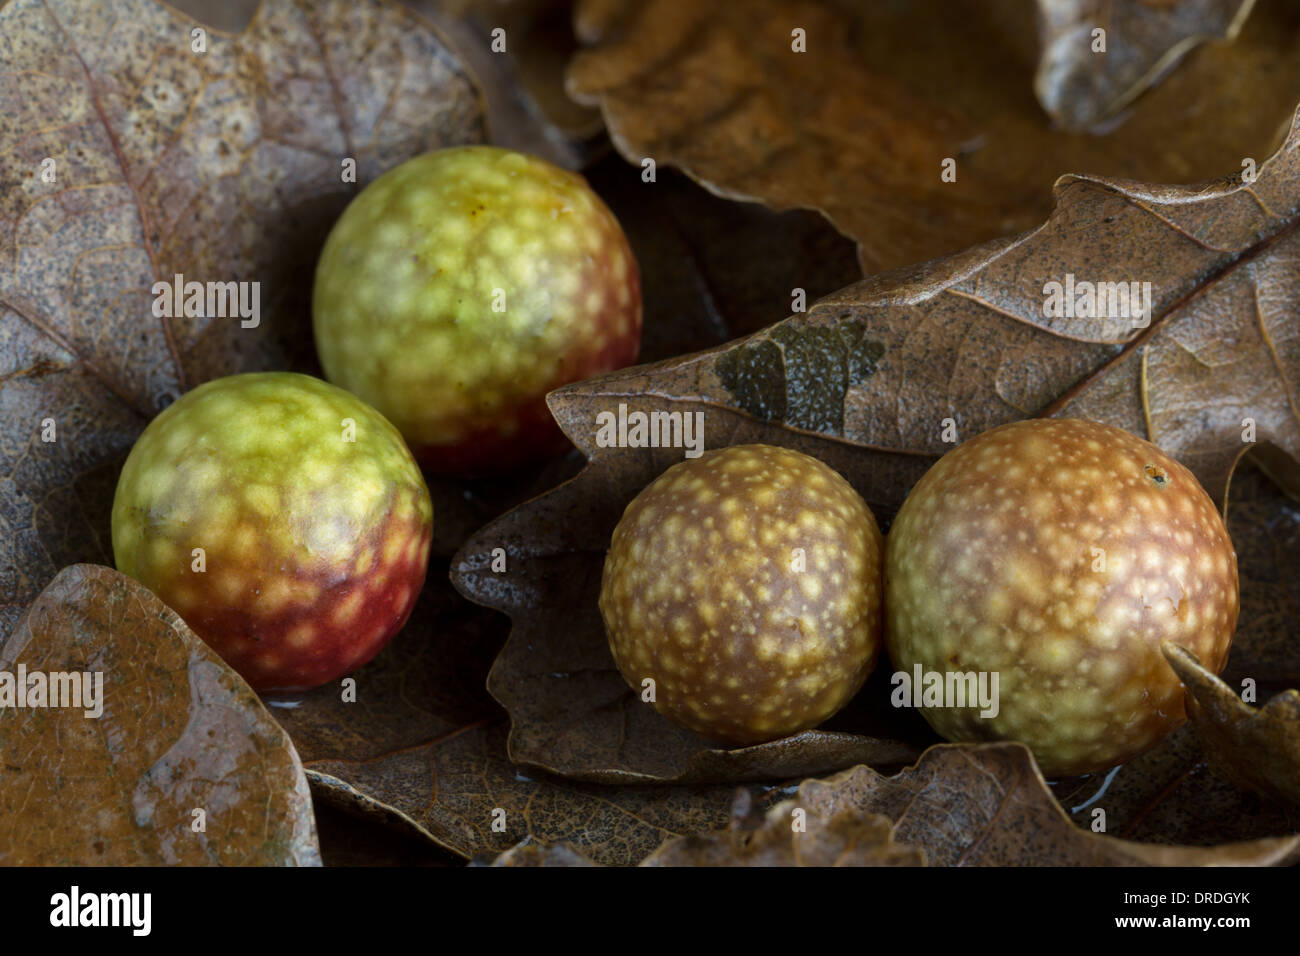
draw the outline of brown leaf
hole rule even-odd
[[[1300,835],[1233,842],[1211,847],[1179,847],[1127,841],[1075,826],[1056,802],[1026,747],[1016,743],[941,744],[928,749],[916,764],[890,777],[863,765],[825,779],[803,780],[793,797],[773,806],[765,816],[755,813],[746,791],[739,791],[728,830],[671,839],[640,864],[646,866],[934,865],[947,866],[1127,866],[1290,865],[1300,861]],[[522,861],[503,859],[500,865],[576,865],[571,847],[527,848]],[[791,827],[802,809],[807,831],[795,832]]]
[[[1185,685],[1188,713],[1202,747],[1214,767],[1235,783],[1284,804],[1300,805],[1300,690],[1291,689],[1273,697],[1261,708],[1250,707],[1215,674],[1203,667],[1197,657],[1185,648],[1166,643],[1162,649],[1167,659]]]
[[[62,571],[34,602],[0,648],[0,673],[39,672],[52,682],[54,672],[102,673],[101,717],[87,717],[84,707],[0,708],[0,863],[7,865],[171,865],[319,865],[320,858],[307,783],[295,748],[249,687],[192,633],[178,616],[138,583],[108,568],[80,564]],[[205,812],[205,829],[196,833],[194,809]]]
[[[764,817],[755,818],[749,810],[747,790],[734,807],[731,827],[725,831],[677,838],[664,844],[641,865],[649,866],[925,866],[925,853],[918,848],[894,843],[892,820],[880,814],[860,812],[857,808],[812,801],[812,807],[803,806],[804,787],[796,797],[773,806]]]
[[[94,0],[78,7],[74,23],[54,5],[11,3],[0,9],[7,72],[0,84],[0,127],[9,175],[0,192],[0,399],[0,630],[8,631],[25,605],[60,566],[78,561],[111,561],[107,519],[117,467],[146,421],[181,392],[209,378],[262,368],[314,368],[307,294],[319,249],[328,229],[352,194],[381,171],[428,148],[483,139],[479,91],[439,38],[417,17],[387,2],[268,0],[240,35],[208,32],[206,53],[191,53],[191,19],[153,0]],[[151,287],[180,273],[187,281],[260,282],[260,324],[244,329],[239,318],[155,318]],[[343,158],[356,159],[358,183],[342,183]],[[55,160],[56,183],[40,178],[45,158]],[[44,421],[54,421],[56,441],[41,440]]]
[[[1116,4],[1099,0],[1037,0],[1041,53],[1033,86],[1040,102],[1055,121],[1066,129],[1086,130],[1115,116],[1156,83],[1196,46],[1211,39],[1231,41],[1237,36],[1256,0],[1142,0]],[[1094,51],[1094,29],[1105,30],[1105,51]]]
[[[641,358],[648,363],[717,345],[772,324],[790,314],[794,290],[801,290],[809,302],[861,278],[852,244],[814,213],[800,210],[777,213],[757,204],[737,203],[716,197],[673,170],[661,170],[654,185],[643,183],[639,171],[612,154],[584,174],[616,215],[631,243],[642,273],[645,311]]]
[[[893,839],[899,844],[923,850],[928,864],[941,866],[1032,865],[1073,866],[1130,865],[1188,866],[1205,865],[1286,865],[1300,861],[1300,835],[1226,844],[1210,848],[1165,846],[1130,842],[1076,827],[1053,798],[1027,749],[1019,744],[940,745],[928,749],[917,764],[889,778],[867,767],[856,767],[825,780],[804,781],[792,803],[807,810],[809,817],[842,813],[881,814],[893,822]]]
[[[317,798],[381,803],[423,830],[435,842],[465,857],[499,853],[529,835],[546,844],[565,842],[597,863],[626,865],[640,861],[670,837],[718,828],[726,822],[731,793],[729,787],[606,787],[565,781],[526,772],[510,763],[506,755],[504,721],[463,726],[425,744],[361,759],[317,757],[308,768]]]
[[[1037,52],[1035,18],[1022,0],[920,0],[910,3],[848,3],[843,0],[760,0],[745,4],[660,0],[586,0],[578,5],[577,34],[587,47],[570,66],[569,91],[580,100],[599,104],[615,147],[637,167],[645,157],[680,168],[722,196],[762,201],[778,209],[797,207],[820,209],[842,232],[858,241],[868,273],[916,263],[1035,225],[1049,212],[1049,186],[1064,173],[1123,176],[1150,182],[1194,182],[1241,169],[1243,158],[1269,155],[1300,97],[1300,14],[1284,0],[1265,0],[1247,21],[1235,43],[1207,47],[1134,105],[1125,122],[1105,137],[1055,130],[1031,94]],[[792,30],[806,30],[807,53],[792,51]],[[940,180],[943,160],[956,160],[956,182]]]
[[[1075,416],[1109,422],[1153,441],[1191,468],[1220,502],[1242,450],[1242,419],[1251,418],[1279,461],[1300,461],[1300,427],[1289,399],[1300,382],[1300,333],[1289,297],[1300,292],[1300,125],[1283,150],[1262,165],[1256,184],[1224,183],[1189,189],[1075,178],[1058,183],[1056,208],[1047,223],[1021,237],[849,287],[776,326],[718,349],[616,373],[551,393],[550,409],[591,463],[577,478],[481,530],[454,561],[455,582],[466,596],[512,615],[514,630],[490,676],[489,689],[512,715],[511,758],[569,776],[593,780],[735,780],[819,773],[858,761],[878,765],[909,759],[930,738],[911,718],[882,705],[881,673],[831,728],[749,750],[719,751],[670,724],[629,694],[608,650],[595,599],[610,533],[629,500],[681,455],[683,450],[597,447],[597,415],[620,412],[703,414],[706,448],[759,441],[789,446],[821,458],[851,480],[883,522],[891,518],[910,487],[945,450],[944,421],[952,418],[960,438],[1033,414]],[[1068,275],[1153,283],[1149,328],[1100,328],[1097,320],[1043,317],[1044,285]],[[511,556],[506,574],[492,573],[490,555],[499,546]]]
[[[483,90],[493,144],[538,155],[567,168],[577,169],[609,146],[603,140],[603,122],[598,110],[574,102],[564,90],[564,71],[576,44],[572,28],[572,3],[567,0],[397,0],[435,26],[445,36]],[[173,5],[198,21],[226,31],[241,32],[251,21],[260,0],[174,0]],[[493,34],[495,28],[505,29],[506,52],[492,52]]]

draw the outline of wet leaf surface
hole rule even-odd
[[[1252,10],[1255,0],[1143,0],[1117,4],[1101,0],[1037,0],[1041,52],[1033,87],[1043,108],[1064,129],[1087,130],[1115,116],[1164,76],[1199,44],[1212,40],[1233,41]],[[1104,30],[1104,49],[1098,49],[1094,30]]]
[[[0,644],[0,674],[41,673],[52,690],[55,673],[102,673],[101,716],[87,717],[85,707],[0,707],[0,865],[320,865],[320,858],[308,784],[293,745],[250,688],[192,633],[178,616],[136,582],[108,568],[78,564],[61,572],[31,605],[11,635]],[[196,810],[202,810],[203,829],[196,831]]]
[[[818,301],[809,312],[717,349],[609,375],[551,393],[551,410],[591,463],[575,479],[482,529],[453,561],[454,580],[465,595],[512,616],[513,630],[489,677],[489,689],[512,716],[512,759],[578,779],[607,781],[772,779],[820,773],[861,762],[880,767],[909,760],[933,738],[917,717],[887,707],[886,673],[877,673],[852,706],[821,730],[743,750],[723,751],[674,726],[632,695],[613,664],[597,609],[600,574],[610,534],[628,501],[684,453],[681,448],[598,447],[597,415],[667,412],[702,416],[705,448],[760,441],[792,447],[820,458],[846,476],[886,526],[912,484],[947,448],[944,429],[950,421],[960,439],[1017,418],[1047,414],[1096,418],[1150,439],[1194,470],[1211,494],[1222,502],[1231,472],[1245,448],[1271,449],[1270,466],[1282,480],[1293,479],[1300,454],[1300,427],[1288,398],[1300,376],[1300,328],[1288,301],[1300,286],[1300,134],[1294,133],[1284,148],[1264,165],[1253,188],[1227,182],[1183,189],[1067,177],[1057,188],[1057,206],[1047,224],[1019,238],[860,283]],[[1042,314],[1044,285],[1066,276],[1151,276],[1152,314],[1147,328]],[[491,554],[498,547],[510,555],[506,572],[492,571]],[[1259,445],[1242,443],[1244,418],[1255,421]]]
[[[268,0],[240,35],[208,32],[206,53],[191,52],[192,18],[150,0],[94,1],[75,6],[12,1],[0,10],[0,54],[7,71],[0,85],[0,140],[6,143],[6,178],[0,189],[0,255],[7,264],[0,281],[0,630],[8,632],[25,606],[61,566],[80,561],[111,563],[108,519],[116,473],[136,436],[153,415],[182,392],[210,378],[254,369],[315,370],[307,294],[321,243],[353,192],[386,168],[429,148],[482,139],[484,131],[479,92],[436,34],[414,15],[392,4]],[[179,274],[187,281],[259,282],[260,322],[246,329],[241,318],[155,318],[152,286]],[[342,182],[343,158],[355,159],[357,183]],[[43,160],[54,160],[55,182],[42,180]]]
[[[1192,183],[1242,169],[1243,158],[1259,159],[1273,152],[1300,96],[1300,11],[1285,0],[1261,0],[1233,43],[1204,45],[1157,87],[1138,99],[1118,126],[1103,136],[1057,130],[1032,94],[1039,50],[1034,7],[1023,0],[921,0],[911,3],[852,3],[845,0],[763,0],[747,4],[701,4],[686,0],[588,0],[578,5],[577,32],[585,47],[570,67],[569,89],[579,100],[600,104],[614,145],[638,167],[645,157],[682,169],[720,195],[762,201],[776,208],[816,208],[859,244],[866,272],[917,263],[1036,225],[1049,213],[1051,184],[1064,173],[1127,177],[1147,182]],[[956,182],[940,180],[945,159],[956,160]],[[806,53],[792,50],[795,29],[804,30]]]

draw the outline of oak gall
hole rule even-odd
[[[1190,471],[1152,444],[1111,426],[1075,419],[1035,419],[1008,424],[976,436],[944,455],[916,484],[891,527],[886,558],[887,650],[897,671],[997,673],[1000,697],[996,716],[981,718],[979,706],[924,707],[922,713],[937,733],[952,741],[1016,740],[1029,746],[1046,776],[1098,771],[1128,760],[1159,742],[1185,719],[1182,685],[1160,652],[1163,639],[1189,648],[1216,673],[1225,665],[1238,614],[1238,583],[1235,553],[1220,513]]]
[[[757,744],[819,725],[849,702],[872,670],[881,644],[882,538],[870,509],[843,477],[818,460],[792,450],[764,445],[728,447],[675,465],[644,489],[628,506],[614,532],[604,569],[599,603],[613,654],[623,676],[639,695],[652,686],[654,706],[667,718],[708,738],[734,745]]]

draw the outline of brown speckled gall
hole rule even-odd
[[[999,713],[982,719],[978,707],[925,708],[922,713],[937,732],[951,741],[1016,740],[1029,745],[1047,776],[1097,771],[1128,760],[1159,742],[1185,719],[1183,688],[1159,649],[1164,639],[1189,648],[1216,673],[1225,665],[1238,614],[1237,560],[1223,519],[1192,473],[1154,445],[1115,427],[1075,419],[1038,419],[1010,423],[972,438],[945,455],[913,488],[890,531],[886,564],[887,648],[895,669],[911,673],[918,663],[926,672],[998,672]]]
[[[775,739],[816,726],[847,704],[874,667],[881,640],[883,540],[870,509],[843,477],[815,458],[787,449],[760,444],[725,448],[672,466],[631,501],[615,530],[604,568],[600,605],[613,654],[623,676],[639,695],[647,678],[655,681],[655,707],[668,718],[711,739],[741,746]]]

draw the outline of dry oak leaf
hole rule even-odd
[[[1260,708],[1251,707],[1217,676],[1202,666],[1196,655],[1182,647],[1166,643],[1161,649],[1185,686],[1188,715],[1211,765],[1231,781],[1283,804],[1300,805],[1300,690],[1291,689],[1272,697]]]
[[[856,242],[867,273],[916,263],[1033,226],[1048,213],[1049,186],[1063,173],[1076,172],[1168,183],[1199,182],[1272,152],[1300,98],[1300,11],[1286,0],[1262,0],[1234,43],[1206,47],[1135,104],[1125,123],[1105,136],[1056,130],[1031,93],[1038,51],[1034,10],[1026,0],[918,0],[908,3],[852,3],[847,0],[756,0],[750,3],[700,3],[688,0],[582,0],[575,19],[582,49],[569,67],[569,90],[578,100],[600,104],[613,144],[629,162],[677,166],[721,196],[819,210]],[[955,161],[955,182],[941,179],[948,160]],[[795,30],[802,30],[807,52],[798,52]]]
[[[1285,866],[1300,862],[1300,835],[1226,843],[1210,847],[1183,847],[1131,842],[1075,826],[1055,800],[1027,748],[1017,743],[943,744],[929,748],[916,764],[888,777],[862,765],[827,778],[802,781],[794,795],[772,807],[764,817],[753,812],[743,792],[737,798],[730,827],[724,831],[670,839],[640,864],[644,866],[891,865],[991,866]],[[578,865],[571,847],[555,846],[527,852],[522,861],[504,860],[501,865]],[[792,830],[800,810],[807,832]]]
[[[168,608],[143,586],[109,568],[78,564],[62,571],[32,604],[12,634],[0,644],[0,673],[39,673],[46,679],[46,707],[0,707],[0,865],[320,865],[320,859],[308,783],[293,745],[250,688]],[[94,718],[81,706],[53,706],[55,674],[102,674],[102,689],[88,701],[103,711]],[[195,809],[202,809],[204,827],[195,829]]]
[[[1111,0],[1037,0],[1041,52],[1033,87],[1040,103],[1058,124],[1068,129],[1086,130],[1114,117],[1155,84],[1196,46],[1211,39],[1234,40],[1254,6],[1255,0],[1138,0],[1116,3]],[[1093,36],[1098,29],[1104,31],[1104,37]],[[1105,47],[1096,49],[1099,38]]]
[[[12,0],[0,9],[0,428],[0,634],[60,567],[78,561],[111,562],[107,520],[118,465],[145,424],[176,395],[212,377],[252,370],[313,367],[308,295],[319,245],[350,196],[379,172],[425,150],[484,138],[479,90],[442,42],[417,16],[390,2],[268,0],[238,36],[208,31],[203,52],[194,50],[195,21],[153,0]],[[261,309],[256,328],[237,317],[155,317],[152,287],[179,274],[187,281],[256,283]],[[345,159],[356,161],[356,182],[344,182]]]
[[[733,820],[727,831],[681,837],[667,842],[640,865],[647,866],[925,866],[925,853],[919,849],[893,842],[893,822],[881,814],[859,812],[854,807],[802,806],[801,795],[774,805],[764,816],[753,813],[749,791],[741,790],[733,807]]]
[[[529,836],[545,844],[565,843],[594,862],[609,865],[637,864],[671,837],[716,829],[726,824],[731,795],[730,787],[655,786],[610,788],[526,773],[508,760],[503,719],[458,727],[443,739],[369,757],[313,760],[309,769],[315,797],[335,803],[387,811],[416,826],[435,843],[468,858],[499,853]]]
[[[920,737],[896,709],[841,714],[831,728],[752,748],[722,752],[668,723],[631,693],[614,667],[596,605],[601,569],[613,528],[631,498],[684,454],[681,448],[599,447],[598,416],[699,415],[707,449],[755,441],[789,446],[820,458],[846,476],[886,524],[920,475],[948,448],[952,429],[959,440],[1012,420],[1038,415],[1081,417],[1110,423],[1154,442],[1189,467],[1218,502],[1225,501],[1231,472],[1247,447],[1292,492],[1300,491],[1300,421],[1290,397],[1300,391],[1300,324],[1292,303],[1300,291],[1300,129],[1298,124],[1280,151],[1261,165],[1257,182],[1221,181],[1198,187],[1169,187],[1070,176],[1057,183],[1052,217],[1031,232],[907,270],[874,277],[816,302],[808,312],[717,349],[617,372],[550,393],[551,411],[590,463],[576,478],[480,530],[453,561],[455,583],[467,597],[510,614],[514,629],[489,678],[489,689],[511,714],[511,759],[569,776],[603,781],[768,779],[822,773],[859,762],[879,765],[913,759]],[[1144,322],[1043,315],[1048,282],[1150,282],[1152,307]],[[504,574],[491,570],[496,547],[510,555]],[[858,702],[882,696],[870,682]]]
[[[482,88],[495,145],[533,153],[567,168],[576,169],[599,150],[604,126],[598,111],[573,102],[564,91],[564,69],[576,42],[572,32],[571,0],[398,0],[445,35]],[[240,31],[251,21],[259,0],[171,0],[173,5],[207,23],[229,31]],[[499,27],[505,35],[493,33]]]
[[[1063,866],[1134,865],[1183,866],[1208,865],[1287,865],[1300,861],[1300,835],[1231,843],[1213,847],[1181,847],[1129,842],[1074,826],[1052,796],[1027,748],[1014,742],[973,745],[943,744],[930,748],[915,765],[889,777],[866,767],[856,767],[824,780],[804,781],[792,802],[812,816],[832,817],[849,810],[861,815],[878,813],[893,822],[892,837],[897,843],[924,851],[927,863],[940,866],[1035,865]]]

